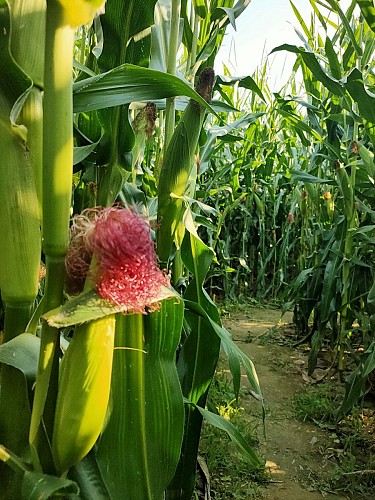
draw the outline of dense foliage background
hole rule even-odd
[[[6,76],[0,83],[1,139],[6,154],[0,180],[5,209],[0,218],[1,250],[0,285],[5,312],[1,405],[13,411],[0,412],[0,441],[25,459],[25,463],[3,454],[26,479],[24,490],[37,483],[40,476],[64,476],[71,467],[69,487],[84,486],[90,473],[112,499],[125,489],[135,499],[165,494],[167,498],[190,498],[193,490],[202,416],[227,431],[257,468],[263,466],[249,445],[205,406],[222,344],[229,359],[236,395],[239,391],[241,362],[258,399],[263,399],[253,365],[235,345],[222,325],[215,300],[272,300],[292,310],[301,341],[310,344],[309,373],[314,371],[321,348],[328,346],[332,353],[332,366],[346,382],[346,395],[337,418],[342,418],[366,390],[366,380],[375,367],[375,308],[374,257],[375,230],[374,91],[375,9],[371,0],[353,0],[345,12],[337,0],[311,0],[311,18],[305,21],[291,1],[301,42],[299,46],[283,44],[272,51],[286,51],[296,60],[289,81],[275,93],[267,84],[273,69],[266,63],[252,75],[237,78],[226,69],[213,80],[212,68],[226,30],[250,3],[246,0],[186,1],[131,2],[126,10],[121,0],[108,0],[105,14],[84,25],[69,2],[48,0],[46,24],[44,1],[27,13],[18,0],[0,2],[0,18],[3,29],[1,70]],[[64,262],[68,247],[69,217],[90,208],[116,204],[134,206],[150,222],[160,265],[181,297],[180,306],[164,300],[160,309],[145,318],[140,314],[112,317],[119,309],[105,312],[98,306],[82,328],[78,325],[66,353],[72,353],[80,332],[85,331],[88,339],[104,316],[109,322],[121,360],[107,371],[114,407],[108,406],[109,423],[99,425],[93,442],[104,431],[86,462],[89,471],[73,467],[90,450],[89,446],[59,467],[56,448],[68,426],[57,431],[54,421],[64,385],[59,379],[60,330],[83,322],[77,312],[88,295],[67,301]],[[164,453],[163,442],[154,443],[155,426],[179,414],[174,426],[169,427],[171,452],[164,469],[154,457]],[[108,445],[119,427],[128,429],[112,450]],[[16,365],[9,355],[9,345],[27,357]],[[33,59],[28,53],[29,39],[38,40]],[[163,381],[147,399],[143,392],[159,380]],[[183,392],[173,401],[170,382]],[[48,311],[61,307],[62,323]],[[128,377],[129,391],[122,393],[122,377]],[[70,341],[72,331],[63,330],[62,343]],[[40,270],[40,255],[46,266],[46,282]],[[134,479],[140,463],[143,468],[142,481]],[[142,443],[138,454],[122,453]],[[168,327],[171,316],[174,330],[169,344]],[[131,365],[139,377],[124,374]],[[32,369],[26,368],[32,346]],[[102,412],[103,420],[107,409],[108,393]],[[9,193],[23,193],[16,201]],[[135,423],[129,407],[139,416]],[[22,400],[25,414],[18,412]],[[31,458],[25,450],[30,442]],[[15,427],[24,429],[17,437]]]

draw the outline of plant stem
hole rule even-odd
[[[46,255],[65,256],[68,246],[70,209],[71,205],[73,152],[72,103],[72,61],[74,37],[74,30],[69,26],[64,24],[63,11],[59,3],[53,0],[48,0],[47,5],[47,19],[45,61],[44,121],[43,154],[43,190],[43,206],[44,238],[43,247]]]
[[[26,327],[30,318],[33,306],[33,302],[27,302],[23,303],[5,303],[5,312],[4,335],[4,342],[8,341],[22,333],[25,332]]]
[[[54,474],[54,466],[50,449],[50,443],[52,438],[55,406],[57,398],[59,361],[59,346],[60,338],[58,329],[50,326],[44,321],[42,327],[40,353],[36,383],[29,439],[33,456],[34,468]],[[46,257],[47,274],[45,294],[45,310],[50,310],[60,305],[63,301],[63,286],[65,271],[65,263],[63,258]]]
[[[74,38],[74,29],[66,23],[62,5],[54,0],[47,0],[47,8],[44,85],[43,172],[43,246],[46,257],[46,273],[45,310],[50,310],[62,304],[65,273],[64,258],[68,248],[73,166],[72,91],[72,61]],[[58,381],[59,331],[44,323],[42,327],[40,356],[29,437],[34,468],[49,473],[55,473],[50,446],[51,441]]]
[[[181,0],[173,0],[172,3],[169,45],[167,65],[167,74],[176,75],[176,62],[178,46]],[[166,149],[173,134],[175,126],[175,103],[174,98],[167,98],[166,103],[165,132],[165,137],[164,148]]]
[[[191,49],[191,53],[189,54],[188,63],[187,67],[189,72],[190,80],[194,81],[196,70],[194,67],[196,62],[197,50],[198,43],[199,25],[199,19],[197,15],[192,8],[192,23],[194,27],[193,30],[193,36]]]

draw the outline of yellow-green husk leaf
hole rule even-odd
[[[107,410],[110,388],[112,367],[115,327],[115,316],[112,315],[77,327],[72,340],[61,362],[59,382],[59,390],[57,400],[52,445],[53,454],[57,471],[61,474],[65,473],[70,467],[77,463],[90,451],[102,430]]]
[[[64,10],[65,19],[67,23],[74,28],[78,27],[78,26],[92,22],[92,21],[97,14],[102,13],[105,1],[101,0],[58,0],[61,5],[63,6]]]

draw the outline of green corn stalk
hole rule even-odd
[[[48,0],[47,7],[45,49],[44,90],[43,151],[43,247],[46,259],[46,284],[44,302],[46,311],[62,305],[65,273],[65,256],[68,246],[72,186],[73,142],[72,71],[72,61],[74,38],[74,30],[79,24],[91,21],[98,7],[98,2],[63,0]],[[29,437],[34,468],[50,473],[55,472],[50,445],[53,429],[54,414],[57,396],[59,331],[44,321],[42,327],[40,356]]]
[[[347,319],[350,306],[350,301],[351,261],[353,246],[353,233],[349,230],[356,227],[356,215],[354,201],[354,197],[355,175],[356,165],[352,165],[351,176],[349,177],[344,167],[340,165],[337,171],[338,181],[343,197],[343,211],[345,216],[347,228],[344,249],[344,257],[342,265],[342,302],[340,330],[338,342],[338,368],[340,376],[342,378],[344,368],[345,358],[345,341],[348,335],[348,329],[349,325]]]
[[[62,304],[65,272],[65,256],[68,247],[70,207],[71,201],[73,153],[72,120],[72,61],[74,34],[73,28],[66,22],[64,9],[56,0],[50,0],[47,4],[46,39],[45,52],[43,146],[43,247],[46,258],[45,310],[50,310]],[[38,371],[29,437],[35,469],[53,473],[54,469],[49,443],[52,437],[54,410],[57,396],[59,331],[44,322],[42,326],[41,347]]]
[[[188,104],[176,127],[165,154],[159,180],[158,191],[158,220],[159,228],[157,234],[157,251],[160,259],[163,263],[167,263],[171,257],[173,242],[179,250],[184,234],[184,226],[182,221],[184,210],[184,202],[182,198],[187,188],[194,161],[194,155],[196,151],[205,113],[204,108],[194,100],[191,99]],[[212,68],[207,68],[200,75],[196,90],[209,103],[214,81],[214,74]]]
[[[178,48],[179,30],[180,22],[181,0],[175,0],[171,6],[171,14],[170,31],[167,66],[167,73],[174,75],[176,74],[176,61]],[[175,111],[174,98],[169,98],[166,100],[165,123],[165,127],[164,146],[167,147],[175,129]]]

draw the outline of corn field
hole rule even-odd
[[[301,341],[309,345],[309,374],[313,373],[321,349],[328,348],[346,391],[337,419],[343,418],[365,392],[366,380],[375,367],[375,292],[374,259],[375,229],[375,99],[374,95],[375,9],[372,0],[353,0],[345,11],[337,0],[311,0],[311,17],[305,20],[291,1],[301,45],[276,46],[272,52],[286,52],[295,61],[292,75],[277,93],[268,86],[272,69],[266,61],[253,75],[233,76],[225,66],[221,75],[214,75],[215,60],[227,30],[248,6],[251,0],[148,0],[141,2],[86,0],[0,0],[0,193],[3,200],[0,214],[1,366],[0,393],[0,496],[5,500],[46,498],[191,500],[194,493],[199,442],[203,419],[225,431],[256,470],[264,467],[263,461],[232,424],[210,409],[208,393],[222,349],[227,358],[237,397],[242,371],[247,375],[254,397],[262,403],[261,383],[251,360],[242,353],[222,324],[216,300],[275,300],[293,313]]]

